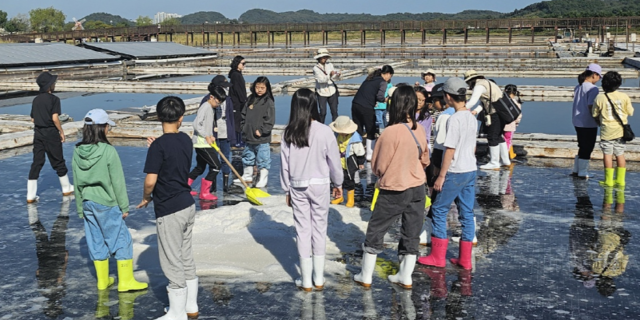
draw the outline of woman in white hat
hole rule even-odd
[[[422,80],[426,83],[422,86],[428,91],[426,92],[431,93],[433,88],[436,84],[436,74],[434,70],[429,68],[426,72],[422,72],[421,75]],[[420,82],[416,82],[415,86],[420,86]]]
[[[332,121],[335,121],[338,116],[338,98],[339,94],[335,82],[336,79],[340,77],[340,73],[335,70],[332,64],[327,62],[330,57],[328,50],[321,47],[313,58],[319,62],[314,66],[313,71],[316,82],[316,93],[318,97],[319,113],[319,122],[324,124],[327,112],[326,106],[328,101],[331,111]]]

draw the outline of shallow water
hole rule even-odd
[[[532,167],[520,164],[515,166],[512,177],[508,170],[478,173],[476,209],[479,245],[475,249],[475,270],[471,275],[448,264],[446,269],[438,270],[417,266],[413,274],[414,290],[403,290],[389,284],[384,277],[398,266],[395,248],[399,230],[397,224],[391,229],[385,251],[379,257],[372,290],[363,290],[352,282],[349,275],[327,284],[325,291],[307,294],[297,291],[292,283],[229,283],[223,278],[201,277],[199,300],[201,319],[359,319],[638,319],[640,315],[640,269],[636,263],[640,248],[636,237],[639,233],[640,173],[629,172],[624,200],[621,191],[612,191],[612,205],[602,205],[607,194],[596,182],[603,174],[595,171],[595,178],[589,181],[574,180],[567,176],[568,169]],[[146,319],[158,317],[167,302],[164,277],[157,263],[157,251],[145,249],[138,261],[151,280],[149,290],[133,294],[119,294],[113,289],[102,301],[96,292],[93,266],[89,258],[81,219],[77,219],[74,200],[62,202],[55,173],[46,164],[39,181],[41,201],[34,205],[25,205],[26,180],[31,154],[0,160],[4,181],[0,186],[0,264],[3,268],[0,313],[2,319],[91,319],[99,313],[121,318]],[[123,161],[131,206],[139,202],[144,177],[142,171],[146,148],[116,147]],[[133,231],[154,227],[153,209],[132,210],[126,224]],[[268,192],[281,195],[277,178],[279,154],[274,148]],[[629,258],[627,266],[609,264],[609,277],[598,275],[597,259],[614,259],[617,252],[619,261]],[[359,273],[361,251],[344,252],[343,261],[351,273]],[[219,205],[232,204],[243,198],[237,194],[220,199]],[[457,236],[459,227],[454,215],[449,220],[450,236]],[[68,165],[72,152],[72,143],[65,143],[64,150]],[[371,194],[359,197],[358,204],[366,209]],[[458,247],[450,240],[448,256],[457,256]],[[29,217],[37,213],[39,221],[30,225]],[[366,184],[366,173],[362,173],[362,184]],[[145,243],[155,242],[155,237],[150,237]]]

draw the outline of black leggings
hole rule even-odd
[[[504,143],[505,141],[503,137],[504,131],[504,127],[505,125],[500,118],[497,113],[493,113],[495,114],[490,115],[491,125],[486,128],[488,144],[491,148],[497,146],[501,143]]]
[[[209,165],[209,171],[205,179],[209,181],[215,181],[216,178],[221,166],[220,163],[217,152],[212,148],[195,148],[196,154],[196,160],[197,164],[195,168],[190,172],[189,177],[190,179],[195,180],[199,176],[204,173],[206,166]]]
[[[377,130],[376,124],[375,111],[373,107],[366,107],[353,103],[352,106],[352,118],[354,122],[358,125],[358,133],[364,138],[372,140],[376,139],[375,135]]]
[[[318,95],[319,116],[320,116],[319,122],[324,124],[326,119],[327,111],[327,104],[328,102],[331,111],[332,121],[335,121],[338,116],[338,95],[337,93],[329,97],[325,97]]]
[[[62,143],[57,129],[48,131],[46,138],[43,133],[34,133],[33,152],[33,160],[29,174],[29,180],[35,180],[39,178],[39,175],[45,163],[45,155],[47,156],[51,165],[59,177],[66,175],[68,171],[64,160]]]
[[[589,160],[593,151],[596,143],[597,133],[598,128],[589,128],[575,127],[577,135],[578,145],[579,149],[578,154],[578,159]]]

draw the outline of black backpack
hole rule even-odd
[[[503,92],[503,96],[498,100],[494,102],[491,102],[491,106],[495,111],[498,116],[499,116],[503,123],[508,124],[514,122],[521,114],[521,110],[509,96],[509,95]],[[490,91],[489,97],[492,98],[491,89],[491,85],[489,85]]]

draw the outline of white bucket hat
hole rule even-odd
[[[329,126],[334,132],[344,134],[351,134],[355,132],[357,130],[358,126],[347,116],[339,116],[336,120],[329,125]]]
[[[331,57],[328,50],[325,48],[322,48],[318,49],[317,53],[314,57],[315,60],[317,60],[323,57]]]

